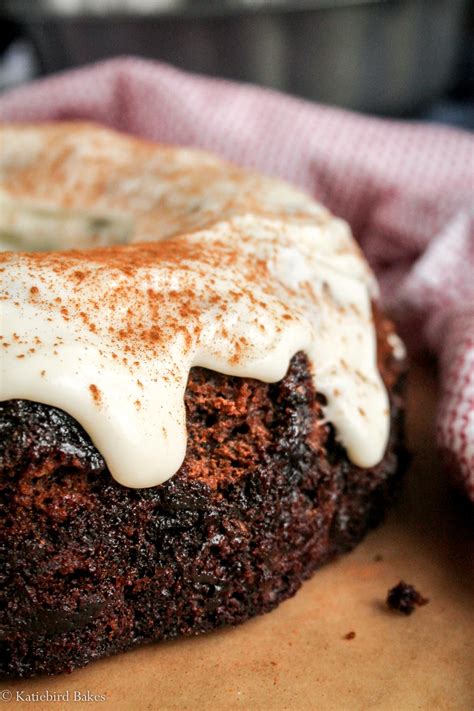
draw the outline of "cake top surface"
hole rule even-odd
[[[328,212],[308,196],[282,181],[247,171],[201,150],[155,145],[85,122],[31,125],[5,126],[0,130],[0,244],[6,249],[61,249],[143,241],[155,241],[205,227],[225,217],[248,213],[277,217],[322,220],[328,219]]]
[[[375,287],[373,277],[346,225],[294,188],[230,165],[198,151],[155,146],[93,126],[5,127],[0,133],[7,154],[0,149],[0,195],[10,211],[0,229],[11,241],[36,248],[44,244],[78,243],[89,248],[65,251],[7,252],[0,256],[2,300],[0,399],[23,398],[63,408],[80,422],[104,457],[113,476],[124,485],[136,487],[158,485],[180,468],[186,449],[184,393],[191,366],[202,366],[227,374],[274,382],[284,377],[292,356],[300,350],[308,354],[316,389],[327,398],[324,411],[353,462],[365,468],[377,463],[385,452],[389,423],[388,398],[376,366],[376,344],[371,305]],[[105,232],[90,226],[91,215],[107,224]],[[109,241],[113,246],[92,246]]]

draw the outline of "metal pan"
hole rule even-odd
[[[461,41],[465,0],[284,0],[112,0],[4,0],[4,6],[11,16],[24,25],[37,50],[43,70],[47,73],[117,55],[130,54],[160,59],[192,71],[257,83],[327,103],[368,112],[397,115],[409,113],[439,97],[451,82]]]

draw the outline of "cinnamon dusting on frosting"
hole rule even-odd
[[[100,405],[101,401],[101,393],[98,387],[94,384],[90,384],[89,387],[92,397],[95,403],[95,404]]]
[[[376,366],[376,345],[370,300],[377,294],[374,279],[351,236],[348,227],[307,196],[282,183],[246,172],[200,152],[185,149],[159,148],[97,128],[81,126],[73,132],[66,126],[3,129],[0,139],[14,139],[0,161],[0,191],[9,188],[9,217],[27,201],[32,233],[42,236],[43,222],[34,222],[31,204],[74,211],[61,216],[68,239],[85,225],[78,211],[87,210],[87,219],[99,230],[99,213],[111,220],[105,239],[115,243],[121,235],[113,229],[127,223],[132,244],[60,251],[5,253],[0,261],[6,299],[3,304],[4,351],[1,358],[0,399],[20,398],[40,401],[66,410],[84,426],[105,458],[112,475],[123,484],[136,487],[156,485],[173,475],[182,463],[186,448],[184,393],[191,367],[200,366],[228,374],[275,382],[285,376],[291,356],[303,349],[312,363],[315,385],[324,398],[324,411],[352,460],[360,466],[371,466],[383,457],[388,434],[388,399]],[[20,136],[41,159],[19,160],[22,150]],[[77,240],[82,244],[87,236],[83,231]]]

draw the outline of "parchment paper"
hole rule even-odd
[[[354,552],[320,570],[295,596],[270,614],[235,628],[196,638],[146,647],[92,664],[69,675],[17,682],[1,686],[13,697],[2,702],[5,708],[73,710],[80,707],[121,710],[278,709],[328,711],[381,709],[385,711],[438,710],[474,710],[474,517],[472,508],[448,489],[433,446],[433,419],[436,397],[433,373],[428,366],[414,366],[410,379],[408,424],[409,444],[415,456],[401,500],[381,527],[369,535]],[[387,590],[402,578],[416,586],[431,602],[408,617],[387,611],[384,602]],[[47,694],[69,694],[69,700],[20,701],[29,694]],[[94,698],[103,696],[105,700],[82,702],[74,700],[75,692]],[[357,634],[351,641],[343,638],[351,630]]]

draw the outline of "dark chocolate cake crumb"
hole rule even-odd
[[[163,485],[144,489],[125,488],[112,479],[102,456],[80,425],[68,414],[51,406],[22,400],[0,402],[0,508],[3,513],[0,534],[0,677],[24,677],[70,671],[94,660],[146,643],[201,633],[240,622],[269,611],[291,596],[318,567],[355,546],[381,519],[396,494],[408,460],[403,441],[403,385],[405,364],[392,358],[384,323],[376,313],[379,369],[390,395],[391,429],[385,456],[378,465],[364,470],[351,463],[325,418],[312,378],[310,365],[304,353],[294,355],[285,378],[274,384],[220,374],[199,367],[191,370],[185,397],[188,435],[187,455],[179,472]]]
[[[429,601],[416,590],[415,587],[401,580],[399,583],[388,591],[386,602],[388,607],[392,610],[396,610],[406,615],[410,615],[414,612],[416,607],[426,605]]]
[[[350,631],[344,635],[343,639],[348,640],[353,640],[356,636],[356,632],[354,631]]]

